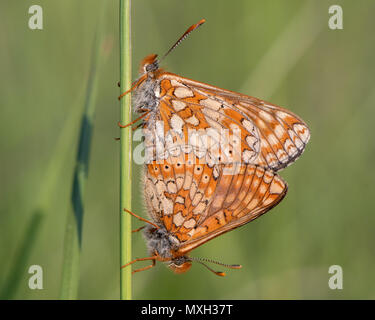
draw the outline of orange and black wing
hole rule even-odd
[[[258,165],[277,171],[291,164],[302,154],[310,137],[310,132],[305,122],[293,113],[283,108],[252,97],[226,90],[188,79],[169,73],[162,73],[159,80],[161,89],[159,109],[166,131],[170,129],[183,132],[187,142],[189,129],[200,130],[210,129],[213,134],[209,137],[217,142],[224,151],[224,157],[229,155],[246,163]],[[239,161],[228,161],[221,159],[220,163],[231,163]],[[237,141],[227,137],[238,137]]]
[[[159,164],[155,162],[147,165],[146,182],[146,199],[151,216],[160,225],[165,227],[169,233],[177,238],[180,243],[179,253],[184,254],[215,237],[245,224],[265,213],[280,202],[287,192],[287,185],[274,171],[253,165],[216,165],[211,168],[206,164],[193,164],[183,163],[181,155],[180,161],[173,164],[167,163]]]
[[[259,166],[249,165],[242,165],[237,168],[238,172],[234,174],[225,174],[225,170],[233,171],[233,168],[223,167],[222,172],[218,180],[215,192],[206,210],[200,217],[195,227],[187,232],[189,239],[183,243],[179,251],[184,254],[190,251],[200,245],[220,235],[243,225],[257,218],[271,209],[279,203],[285,196],[287,192],[287,185],[282,178],[271,170],[265,169]]]

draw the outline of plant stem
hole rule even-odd
[[[132,196],[131,192],[132,180],[131,181],[132,173],[131,167],[132,155],[132,151],[131,128],[121,128],[120,133],[120,261],[122,266],[131,260],[131,216],[123,211],[124,208],[131,210],[131,202]],[[131,0],[120,0],[120,77],[121,93],[129,89],[131,85]],[[131,282],[131,266],[120,270],[120,300],[130,300],[132,291]],[[129,94],[121,99],[120,107],[121,113],[120,118],[122,125],[131,122],[131,95]]]

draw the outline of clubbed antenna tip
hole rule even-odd
[[[199,22],[189,27],[185,32],[176,42],[166,53],[159,61],[159,62],[162,60],[173,50],[185,39],[186,39],[189,34],[193,31],[199,27],[204,23],[207,21],[205,19],[201,19]]]

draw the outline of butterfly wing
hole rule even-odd
[[[282,178],[271,170],[265,169],[259,166],[249,165],[241,165],[239,174],[229,175],[222,174],[219,179],[215,192],[208,208],[202,215],[194,231],[190,231],[190,238],[181,247],[179,251],[184,254],[209,240],[243,225],[257,218],[271,209],[279,203],[285,196],[287,192],[287,185]]]
[[[169,124],[165,129],[185,130],[189,129],[200,130],[212,129],[218,133],[217,142],[221,145],[227,145],[229,150],[224,150],[224,155],[233,150],[232,154],[244,162],[262,166],[277,171],[291,164],[302,154],[310,137],[310,133],[308,127],[298,116],[283,108],[249,96],[222,89],[165,72],[160,75],[161,98],[159,108],[160,112],[164,115],[163,120],[170,120]],[[240,141],[236,146],[234,142],[223,136],[223,132],[238,137]],[[226,163],[224,160],[219,163]]]
[[[184,254],[213,238],[247,223],[265,213],[280,202],[287,193],[287,185],[282,178],[272,171],[255,165],[216,165],[211,168],[206,164],[185,165],[179,162],[173,165],[165,164],[158,164],[154,163],[147,166],[146,183],[146,190],[150,190],[146,196],[151,214],[161,226],[165,227],[171,235],[176,237],[180,241],[179,253]]]
[[[149,147],[153,154],[148,160],[145,186],[146,200],[150,215],[157,224],[164,227],[172,237],[176,237],[180,244],[179,253],[183,254],[219,235],[245,224],[263,214],[279,203],[287,193],[287,185],[275,172],[292,163],[303,151],[310,135],[306,124],[294,114],[280,107],[272,105],[261,100],[204,84],[164,72],[159,74],[157,91],[159,98],[157,109],[146,118],[144,128],[150,131],[145,137],[146,151]],[[225,174],[226,169],[235,169],[234,173]],[[204,139],[204,131],[210,132],[209,137]],[[232,138],[225,136],[225,128],[229,134]],[[158,145],[161,146],[161,153],[157,153]],[[217,145],[224,152],[218,153]]]
[[[145,198],[150,215],[153,220],[161,226],[165,227],[170,233],[175,233],[180,232],[177,237],[181,240],[187,240],[190,236],[186,234],[190,227],[196,225],[201,215],[206,211],[214,193],[215,192],[220,173],[220,166],[216,165],[211,167],[207,164],[195,164],[190,157],[193,153],[186,153],[180,152],[177,154],[169,155],[168,161],[153,161],[146,166],[145,183]]]

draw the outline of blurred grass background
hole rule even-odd
[[[135,79],[139,61],[149,53],[163,54],[187,27],[204,17],[208,22],[169,56],[163,64],[171,72],[221,87],[255,96],[286,107],[301,116],[311,127],[312,139],[301,159],[281,173],[290,186],[285,200],[268,214],[250,224],[218,238],[195,250],[192,255],[243,265],[243,269],[230,271],[225,279],[217,277],[197,264],[184,275],[174,275],[160,263],[154,269],[133,276],[134,299],[302,299],[375,299],[374,213],[373,204],[375,174],[372,167],[375,151],[373,124],[375,113],[375,72],[373,31],[375,3],[371,0],[333,2],[342,6],[344,13],[344,30],[328,29],[328,2],[291,0],[279,1],[205,1],[137,0],[132,3],[133,68]],[[0,242],[0,292],[7,297],[4,287],[16,266],[20,284],[13,289],[12,299],[56,299],[59,294],[66,215],[71,208],[70,197],[81,116],[92,51],[92,44],[101,9],[101,0],[53,1],[39,0],[35,3],[5,0],[0,3],[0,120],[1,163]],[[119,299],[119,145],[113,138],[118,136],[119,105],[116,98],[119,94],[118,2],[112,1],[107,12],[103,49],[107,57],[101,69],[94,126],[89,177],[86,189],[79,290],[79,299]],[[141,195],[141,167],[134,164],[133,211],[145,216]],[[28,289],[28,267],[33,264],[42,265],[44,273],[44,290]],[[28,29],[28,8],[33,4],[41,5],[44,13],[44,30]],[[343,267],[344,290],[329,290],[328,267],[337,264]],[[133,258],[148,255],[142,236],[133,235]],[[38,226],[33,249],[25,245],[25,234],[30,234],[30,225]],[[27,253],[21,260],[18,256],[20,246],[26,247]],[[134,228],[141,224],[134,220]]]

